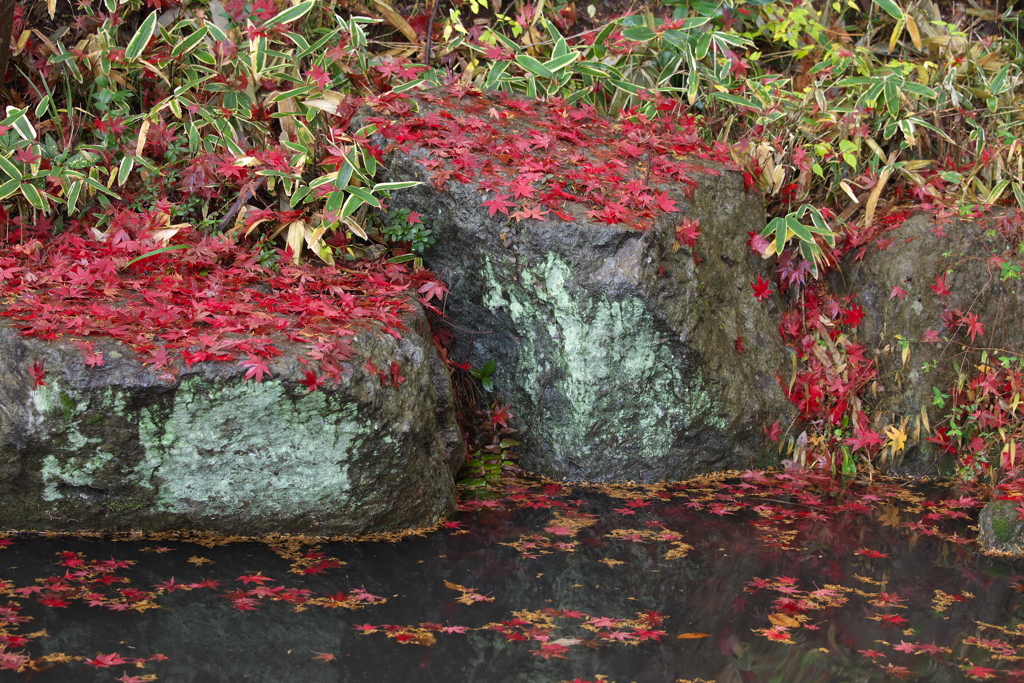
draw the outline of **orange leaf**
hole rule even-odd
[[[789,628],[800,628],[800,622],[789,616],[779,613],[769,614],[769,620],[772,624]]]

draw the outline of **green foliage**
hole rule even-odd
[[[519,455],[514,449],[521,444],[516,438],[517,431],[507,426],[507,420],[511,417],[507,412],[508,407],[494,403],[490,409],[478,410],[474,412],[474,427],[476,435],[471,441],[475,443],[457,479],[457,483],[464,495],[479,497],[493,497],[500,494],[504,481],[521,475],[522,471],[518,464]]]
[[[830,247],[835,245],[835,233],[829,229],[821,212],[809,205],[805,205],[785,216],[777,216],[771,220],[761,233],[771,237],[768,248],[763,255],[781,254],[787,243],[793,236],[798,239],[801,253],[804,259],[812,264],[812,271],[817,275],[817,268],[824,260],[825,256],[814,235],[820,236]],[[805,216],[809,216],[811,220],[810,225],[802,224],[801,219]]]
[[[482,368],[474,368],[470,370],[471,375],[480,380],[484,389],[489,392],[493,392],[493,381],[492,376],[497,367],[495,361],[492,359],[486,362]]]
[[[430,229],[425,226],[420,215],[413,212],[409,209],[390,209],[385,215],[376,217],[382,235],[389,241],[399,243],[407,243],[415,254],[422,254],[428,247],[436,242]]]
[[[352,116],[346,107],[356,93],[346,82],[351,65],[369,74],[366,28],[380,21],[363,16],[344,18],[310,0],[276,11],[252,15],[239,3],[225,3],[223,7],[184,6],[165,15],[171,21],[158,22],[159,12],[142,12],[139,0],[107,0],[105,8],[84,7],[87,16],[77,25],[94,27],[91,32],[64,32],[79,39],[77,44],[29,42],[31,55],[47,68],[33,72],[20,66],[23,86],[35,96],[36,106],[10,109],[0,128],[0,196],[16,200],[15,212],[55,218],[58,224],[87,212],[97,214],[101,224],[136,194],[149,196],[150,206],[133,205],[141,213],[161,201],[167,204],[163,224],[214,229],[239,196],[250,203],[237,213],[239,219],[263,204],[298,212],[285,220],[261,221],[263,231],[282,237],[296,260],[306,248],[331,263],[333,251],[324,244],[329,232],[340,229],[361,233],[358,220],[366,206],[378,208],[390,192],[415,183],[374,183],[378,164],[370,138],[372,126],[351,134],[337,116]],[[185,202],[194,202],[185,216],[177,208]],[[259,179],[261,195],[248,192]]]

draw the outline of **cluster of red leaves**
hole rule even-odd
[[[548,659],[555,658],[567,659],[572,647],[582,645],[593,648],[614,643],[636,645],[648,641],[659,641],[669,633],[659,628],[666,616],[654,611],[639,612],[634,619],[621,619],[590,615],[581,611],[546,607],[537,612],[524,613],[509,619],[490,623],[478,628],[424,622],[417,625],[373,624],[356,625],[354,629],[365,635],[382,633],[402,644],[432,645],[437,639],[432,634],[463,634],[474,630],[500,633],[508,642],[528,642],[539,643],[539,648],[532,651],[532,656]],[[580,628],[593,634],[593,640],[577,638],[556,638],[558,629]]]
[[[998,464],[1004,472],[1014,471],[1024,460],[1024,425],[1020,424],[1016,411],[1024,391],[1024,367],[1012,364],[990,363],[976,366],[976,372],[964,382],[953,387],[948,407],[951,412],[960,416],[960,432],[955,434],[949,426],[941,426],[927,440],[937,445],[942,451],[956,455],[962,464],[969,467],[977,466],[986,471],[993,463],[988,456],[993,452],[1000,452]]]
[[[347,268],[288,265],[286,257],[278,269],[262,264],[258,252],[242,247],[226,237],[198,237],[182,243],[183,248],[131,261],[160,247],[159,242],[118,229],[101,240],[68,233],[44,242],[38,239],[0,246],[0,315],[16,322],[23,334],[49,340],[73,336],[88,366],[100,367],[106,362],[94,339],[110,337],[130,347],[140,359],[169,381],[195,364],[208,361],[236,362],[247,369],[245,378],[260,381],[272,373],[271,364],[286,344],[296,345],[299,361],[307,365],[305,384],[314,391],[329,377],[337,384],[345,380],[343,363],[353,355],[351,340],[358,330],[372,328],[400,339],[404,315],[414,309],[408,298],[435,283],[431,273],[394,264],[356,263]],[[403,379],[393,362],[381,379],[396,385]],[[37,385],[45,383],[43,365],[38,362],[32,371]]]
[[[67,608],[78,605],[118,612],[158,609],[161,596],[179,591],[221,590],[222,581],[210,579],[178,584],[173,577],[145,589],[134,586],[126,574],[136,562],[132,560],[90,559],[83,552],[66,551],[57,554],[63,573],[38,579],[33,583],[21,586],[0,579],[0,594],[18,601],[31,600],[50,608]],[[238,611],[255,611],[265,599],[304,607],[317,606],[333,609],[341,607],[353,610],[387,601],[360,588],[344,593],[317,595],[307,589],[277,585],[273,579],[258,572],[236,577],[243,587],[220,593]],[[23,606],[16,601],[0,607],[0,669],[19,670],[48,661],[46,657],[34,660],[22,650],[37,638],[39,634],[21,635],[12,630],[31,621],[31,617],[22,614]],[[98,669],[127,664],[136,665],[167,660],[161,653],[141,658],[128,658],[113,653],[98,655],[94,658],[72,657]],[[327,569],[340,567],[343,563],[310,550],[297,559],[298,574],[318,574]],[[149,549],[160,553],[171,552],[171,548],[158,547]],[[3,539],[3,546],[13,545],[12,539]]]
[[[862,411],[861,393],[878,375],[875,361],[865,356],[866,348],[854,342],[852,333],[865,315],[854,296],[837,297],[816,283],[806,283],[801,290],[801,303],[783,313],[779,329],[782,340],[794,349],[803,366],[792,378],[778,377],[785,394],[799,410],[799,418],[818,427],[840,425],[849,413],[857,441],[853,444],[854,450],[881,446],[883,442],[871,428],[869,417]],[[779,267],[779,276],[784,286],[793,286],[802,273],[791,268],[789,259],[782,258]],[[839,442],[828,442],[816,455],[827,460],[838,448]]]
[[[288,587],[281,585],[264,585],[268,583],[273,583],[273,579],[258,573],[238,577],[237,581],[242,582],[246,587],[221,594],[230,601],[233,609],[240,611],[256,611],[263,600],[276,601],[298,606],[317,605],[334,609],[342,607],[352,610],[360,609],[367,605],[387,602],[384,598],[369,593],[363,588],[355,589],[349,593],[339,592],[316,597],[312,590]],[[205,581],[198,584],[185,586],[186,590],[196,587],[219,588],[220,581]],[[252,583],[258,584],[253,588],[247,588]],[[334,567],[341,566],[335,562]]]
[[[65,573],[38,579],[35,583],[20,587],[0,579],[0,593],[16,600],[34,599],[38,604],[53,608],[66,608],[76,603],[118,612],[130,610],[140,612],[158,607],[152,600],[156,593],[132,588],[129,580],[118,575],[120,571],[128,568],[135,562],[115,559],[103,560],[87,559],[82,553],[68,551],[57,554]],[[35,661],[23,650],[41,634],[19,635],[11,630],[31,621],[31,617],[22,614],[23,606],[16,601],[0,607],[0,670],[23,671],[48,661],[47,656]],[[142,667],[148,662],[164,661],[168,658],[160,653],[146,657],[123,657],[116,652],[88,658],[78,657],[91,667],[104,668],[121,665],[131,665]],[[126,675],[121,679],[129,682],[144,680]]]
[[[807,469],[778,472],[748,471],[738,479],[719,478],[657,486],[609,486],[598,489],[617,504],[615,524],[630,520],[635,527],[606,533],[607,521],[592,513],[610,508],[604,496],[586,495],[557,483],[524,481],[508,486],[503,499],[466,501],[461,508],[469,513],[444,525],[450,534],[465,534],[469,526],[520,534],[523,511],[537,528],[560,537],[563,525],[582,542],[576,558],[592,557],[592,552],[636,544],[714,539],[715,546],[728,543],[728,552],[756,552],[777,574],[762,579],[753,573],[730,607],[737,614],[756,615],[765,622],[754,632],[775,643],[812,647],[837,623],[860,622],[859,629],[837,628],[835,638],[851,655],[870,636],[870,649],[859,654],[900,677],[910,656],[936,659],[940,665],[976,675],[1003,655],[1017,656],[1021,648],[1009,639],[980,634],[958,640],[976,653],[952,655],[954,643],[911,631],[923,595],[939,618],[947,607],[974,599],[961,588],[951,594],[924,590],[898,570],[910,549],[922,543],[940,544],[955,565],[970,549],[971,540],[958,534],[982,504],[977,487],[964,486],[937,496],[918,493],[894,481],[852,486]],[[261,571],[236,576],[234,588],[225,589],[226,577],[177,583],[173,577],[146,588],[131,585],[132,560],[92,560],[79,551],[59,554],[60,572],[22,585],[0,580],[0,591],[11,603],[0,607],[0,661],[15,669],[32,660],[20,651],[32,637],[17,632],[29,619],[21,609],[28,600],[53,609],[78,603],[117,612],[158,608],[168,593],[214,590],[239,612],[255,612],[261,604],[278,603],[299,612],[313,607],[357,609],[385,602],[363,588],[330,594],[284,585]],[[576,609],[545,606],[476,627],[450,623],[362,624],[354,628],[364,634],[382,633],[398,644],[431,646],[442,636],[478,631],[523,644],[539,659],[569,658],[590,649],[621,644],[637,646],[666,639],[707,637],[699,633],[669,634],[664,627],[666,616],[655,611],[640,611],[632,618],[590,614]],[[292,561],[292,573],[304,579],[344,565],[315,548],[297,551],[280,545],[271,548]],[[471,588],[445,583],[462,595],[454,599],[470,611],[492,599]],[[750,525],[757,531],[748,547],[724,540],[739,525]],[[1024,500],[1024,480],[1000,485],[999,496]],[[89,658],[95,667],[130,660],[115,653]],[[871,526],[887,526],[891,531],[880,548]],[[637,552],[630,548],[616,564],[635,562]],[[318,661],[334,661],[332,653],[316,653]],[[143,548],[161,553],[172,551],[171,547]],[[0,538],[0,550],[16,541]]]
[[[386,116],[370,119],[393,146],[416,156],[431,173],[430,180],[440,190],[451,180],[473,184],[486,195],[483,203],[492,217],[499,213],[516,220],[546,220],[549,214],[563,220],[573,220],[581,214],[594,222],[626,225],[639,230],[650,226],[657,215],[678,211],[677,203],[655,185],[683,184],[690,193],[696,185],[690,173],[720,175],[722,166],[733,167],[727,148],[710,148],[699,139],[695,118],[678,112],[679,102],[667,99],[656,102],[660,116],[653,120],[630,110],[617,123],[601,118],[591,105],[573,106],[556,97],[542,102],[518,99],[505,93],[484,94],[467,88],[450,88],[442,93],[390,94],[378,98],[372,105]],[[699,235],[694,224],[683,229],[679,241],[689,244]]]

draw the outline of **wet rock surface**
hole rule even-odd
[[[936,391],[948,393],[960,374],[973,375],[981,353],[969,347],[989,348],[991,361],[1000,356],[1018,356],[1024,345],[1024,287],[1018,277],[1003,277],[1002,261],[1013,258],[1011,245],[997,228],[1007,214],[999,212],[983,217],[960,220],[938,218],[929,214],[917,214],[880,236],[882,247],[870,245],[859,258],[848,257],[840,271],[832,276],[832,285],[839,293],[857,293],[865,314],[858,331],[859,343],[876,352],[882,389],[871,397],[871,410],[900,420],[904,416],[916,424],[925,410],[931,424],[939,424],[945,408],[935,404]],[[942,456],[938,447],[924,441],[910,448],[900,468],[906,473],[935,473]],[[965,316],[976,316],[984,331],[972,341],[970,328],[962,322]],[[893,294],[896,286],[907,292]]]
[[[1024,559],[1024,520],[1020,519],[1017,508],[1020,502],[1005,500],[995,500],[988,503],[982,508],[979,518],[979,543],[984,550],[994,554],[1014,557],[1020,560]]]
[[[97,342],[107,362],[91,369],[70,341],[45,341],[21,336],[11,324],[0,319],[0,519],[6,529],[162,530],[184,528],[243,534],[274,532],[344,534],[427,526],[451,510],[455,502],[454,474],[464,458],[464,445],[454,417],[449,376],[432,342],[421,310],[407,315],[401,341],[373,328],[358,332],[340,386],[328,381],[315,393],[302,384],[303,369],[285,341],[278,345],[285,353],[270,364],[272,376],[258,382],[244,380],[245,367],[225,362],[198,362],[172,382],[162,379],[115,341]],[[405,378],[401,383],[388,382],[364,367],[369,359],[396,359]],[[40,386],[30,370],[36,363],[46,370]]]
[[[764,228],[764,204],[758,194],[746,191],[741,175],[695,157],[689,183],[651,184],[656,192],[666,192],[679,210],[657,215],[646,230],[582,218],[587,207],[567,202],[573,218],[565,221],[552,212],[543,222],[529,218],[518,222],[481,204],[494,196],[475,182],[449,182],[439,191],[423,164],[429,153],[407,145],[387,160],[387,180],[421,180],[423,184],[397,193],[392,206],[418,211],[438,242],[425,253],[425,264],[449,284],[451,294],[445,312],[456,332],[452,358],[480,367],[492,359],[498,364],[493,383],[502,403],[510,403],[523,439],[523,466],[549,476],[577,480],[654,480],[686,477],[702,471],[744,466],[762,458],[763,425],[792,414],[774,374],[790,363],[777,332],[777,305],[753,298],[750,284],[766,266],[747,246],[748,232]],[[701,232],[694,249],[678,244],[675,231],[683,218],[698,219]]]

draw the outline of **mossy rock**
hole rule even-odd
[[[0,526],[7,529],[116,531],[188,529],[247,535],[276,532],[324,535],[395,531],[432,525],[453,509],[456,498],[454,475],[465,456],[461,433],[455,421],[450,378],[432,340],[421,308],[402,320],[407,330],[399,340],[373,327],[358,332],[353,343],[355,355],[344,365],[341,384],[326,383],[319,391],[307,392],[296,346],[282,339],[277,345],[285,352],[271,364],[272,377],[260,382],[244,380],[245,368],[226,362],[198,362],[172,382],[160,377],[115,341],[100,342],[106,362],[101,368],[88,368],[71,341],[44,341],[24,337],[0,318]],[[399,362],[406,381],[394,387],[363,367],[369,359]],[[45,384],[36,387],[29,369],[37,360],[46,363]]]
[[[425,264],[449,284],[451,293],[445,312],[456,333],[451,357],[479,368],[492,359],[498,364],[493,377],[496,398],[512,405],[513,425],[521,431],[523,466],[558,479],[601,481],[681,479],[706,471],[766,464],[773,457],[764,450],[764,426],[793,417],[776,376],[791,366],[778,334],[779,301],[758,302],[749,287],[768,267],[748,246],[748,234],[765,227],[763,197],[745,188],[742,175],[702,158],[687,159],[689,183],[655,184],[655,192],[666,192],[680,210],[655,216],[646,230],[584,218],[586,207],[567,201],[571,220],[549,215],[543,222],[528,218],[516,223],[500,212],[490,216],[476,178],[436,189],[423,163],[429,152],[407,144],[387,159],[387,181],[422,181],[420,185],[394,194],[393,207],[417,210],[438,240],[425,254]],[[492,100],[481,105],[479,95],[466,95],[447,112],[456,118],[493,105],[493,121],[514,121],[516,115]],[[700,221],[699,255],[676,242],[676,228],[684,217]],[[622,172],[644,178],[635,161],[625,160]],[[584,148],[595,159],[611,156],[610,148]],[[420,102],[420,115],[438,108]]]
[[[985,505],[980,514],[980,530],[979,541],[983,549],[989,553],[1012,556],[1024,559],[1024,519],[1021,519],[1018,510],[1020,501],[996,500]]]

